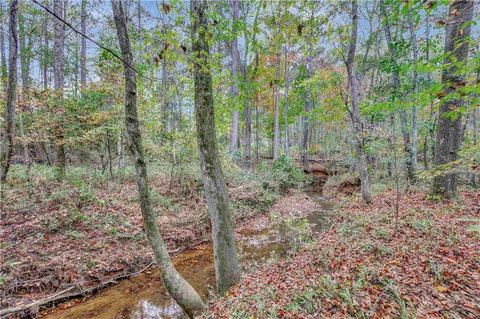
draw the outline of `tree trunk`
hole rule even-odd
[[[361,191],[363,200],[369,205],[372,201],[365,154],[364,150],[362,134],[362,125],[360,117],[359,102],[359,96],[357,79],[355,73],[355,57],[357,40],[358,26],[358,5],[356,0],[352,0],[352,25],[351,36],[347,59],[346,63],[348,76],[348,81],[350,90],[352,110],[351,111],[352,124],[355,136],[354,139],[357,161],[357,167],[361,182]]]
[[[233,81],[230,94],[234,105],[233,118],[230,136],[230,150],[231,154],[235,156],[238,149],[239,139],[239,110],[238,112],[239,87],[240,57],[238,47],[238,39],[236,30],[234,30],[235,34],[231,42],[231,73]],[[239,0],[231,0],[231,5],[233,20],[234,27],[239,19]]]
[[[258,165],[259,161],[259,143],[260,139],[259,130],[259,112],[258,103],[259,102],[255,101],[255,160]]]
[[[26,36],[25,25],[25,21],[24,14],[21,14],[19,18],[19,33],[20,55],[21,76],[22,82],[22,95],[23,107],[25,108],[29,93],[30,89],[30,72],[31,38],[27,42]],[[22,144],[24,160],[24,163],[27,167],[27,173],[30,165],[29,153],[28,150],[28,145],[24,138],[24,133],[23,117],[20,113],[19,118],[19,133],[22,140]]]
[[[125,120],[127,131],[128,147],[133,158],[135,166],[137,186],[146,235],[153,250],[156,259],[158,263],[163,281],[167,290],[176,301],[187,313],[191,317],[197,314],[203,309],[204,305],[200,297],[187,281],[184,280],[176,270],[170,257],[156,222],[156,215],[152,209],[147,176],[147,172],[137,111],[136,82],[136,76],[131,67],[133,60],[127,28],[127,21],[121,1],[111,0],[114,15],[114,19],[123,59],[128,65],[124,63],[125,91]]]
[[[87,76],[86,67],[87,53],[86,38],[82,36],[81,39],[81,43],[80,66],[80,77],[81,89],[82,93],[85,90],[87,81],[86,76]],[[81,0],[81,32],[86,35],[87,29],[87,14],[86,10],[87,4],[87,0]]]
[[[224,178],[218,151],[214,118],[212,79],[209,61],[209,52],[208,37],[209,31],[206,10],[207,4],[205,0],[192,0],[191,4],[192,26],[192,49],[194,56],[193,60],[195,103],[195,113],[197,132],[197,140],[199,151],[202,177],[209,213],[211,218],[217,291],[221,294],[225,293],[227,289],[238,282],[240,277],[232,217],[228,202]]]
[[[3,161],[0,174],[0,182],[5,182],[7,177],[13,155],[14,147],[14,125],[16,97],[17,77],[18,42],[18,31],[17,27],[18,23],[18,18],[17,14],[19,5],[18,0],[13,0],[10,2],[9,21],[9,34],[10,40],[8,81],[7,85],[6,104],[6,127],[7,149]]]
[[[450,3],[448,16],[446,26],[446,31],[444,52],[446,56],[444,62],[445,68],[442,75],[442,82],[445,95],[454,94],[465,85],[466,81],[465,76],[458,67],[459,64],[465,62],[467,58],[470,38],[474,1],[468,0],[455,0]],[[434,159],[434,165],[439,166],[457,160],[458,156],[458,151],[461,145],[463,137],[462,120],[462,115],[459,109],[465,102],[460,98],[449,98],[442,101],[438,114],[438,120]],[[440,176],[436,176],[433,181],[432,190],[433,194],[451,198],[456,197],[457,185],[457,174],[453,172],[449,172]],[[450,116],[452,112],[456,113],[454,117]]]
[[[64,77],[64,42],[65,32],[63,23],[59,20],[55,18],[54,21],[54,86],[56,97],[55,109],[56,121],[55,134],[56,142],[56,162],[57,176],[60,180],[64,179],[66,162],[64,140],[63,114],[64,112],[62,103],[63,99]],[[63,17],[64,13],[63,0],[54,0],[54,11],[57,16]]]
[[[279,86],[278,84],[280,80],[280,53],[277,53],[275,63],[276,69],[274,83],[273,88],[274,86],[274,120],[273,155],[273,160],[275,160],[279,157],[281,139],[280,134],[280,113],[279,98],[280,94],[279,90]]]
[[[42,63],[43,85],[43,89],[46,90],[48,89],[48,51],[49,47],[48,30],[48,14],[49,13],[45,12],[44,19],[42,25],[42,30],[44,45],[42,57]]]
[[[409,29],[410,33],[412,47],[413,67],[413,82],[414,104],[412,110],[412,140],[411,142],[412,168],[414,172],[417,168],[417,144],[418,122],[418,110],[417,105],[418,97],[418,77],[417,66],[416,66],[418,58],[418,44],[417,42],[415,26],[413,21],[410,21]]]
[[[285,46],[284,54],[285,64],[284,74],[285,88],[284,102],[283,113],[285,125],[284,147],[285,156],[289,156],[289,132],[288,111],[288,99],[289,87],[288,66],[288,48],[289,47]]]
[[[245,149],[244,168],[248,170],[252,169],[251,168],[251,117],[251,113],[250,100],[248,99],[246,103],[244,112],[245,114],[245,126],[244,145]]]
[[[7,34],[4,27],[4,14],[3,1],[0,1],[0,48],[1,66],[0,75],[2,82],[3,88],[6,93],[7,87],[7,67],[6,60],[5,39],[5,34]]]
[[[474,148],[477,144],[477,109],[474,109],[473,111],[472,118],[473,116],[472,122],[473,120],[473,142]],[[476,174],[475,172],[472,172],[471,182],[474,187],[477,187]],[[480,81],[480,70],[478,71],[477,72],[477,85]]]
[[[170,98],[168,93],[169,91],[169,66],[167,63],[167,49],[168,45],[167,36],[167,25],[166,18],[167,12],[162,9],[162,36],[164,37],[163,46],[164,54],[161,63],[162,78],[160,91],[161,95],[161,121],[162,125],[161,130],[161,139],[165,139],[166,135],[169,131],[168,124],[169,120],[169,116],[174,116],[170,112]],[[141,24],[141,18],[139,17],[138,20],[138,27],[140,32]],[[140,16],[140,11],[137,12]],[[138,8],[140,8],[140,1]]]
[[[118,155],[117,168],[118,170],[122,169],[125,167],[124,148],[124,134],[123,130],[121,130],[118,135],[117,146],[117,157]]]
[[[308,147],[309,135],[309,114],[311,107],[311,91],[309,83],[305,89],[305,105],[304,114],[302,118],[303,134],[301,145],[302,155],[302,159],[304,171],[309,171]],[[310,52],[312,51],[310,48],[306,58],[307,76],[307,80],[310,80],[312,75],[312,61],[313,59]]]
[[[415,179],[415,170],[413,164],[413,156],[411,138],[408,128],[408,120],[406,111],[401,106],[398,110],[400,120],[400,124],[404,147],[404,151],[406,155],[405,165],[406,169],[406,176],[408,185],[414,183]],[[388,20],[384,0],[382,0],[380,7],[385,20],[384,25],[384,29],[385,33],[390,56],[394,65],[392,73],[392,85],[394,92],[394,98],[398,99],[399,92],[397,91],[401,86],[400,73],[396,61],[398,57],[391,33],[391,29]]]

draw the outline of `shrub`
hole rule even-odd
[[[264,176],[264,188],[272,188],[280,192],[284,192],[290,188],[295,187],[300,187],[305,180],[305,176],[301,169],[297,167],[291,158],[283,155],[273,162],[270,168],[262,164],[259,168],[259,170]]]

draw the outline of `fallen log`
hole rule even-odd
[[[151,261],[147,266],[140,270],[132,273],[117,275],[106,281],[98,285],[85,290],[80,290],[76,292],[70,293],[69,292],[79,287],[75,285],[67,288],[48,297],[36,301],[31,303],[15,307],[7,308],[0,311],[0,318],[3,319],[10,315],[21,312],[31,309],[35,307],[41,307],[46,306],[60,300],[67,300],[79,297],[88,295],[118,282],[120,280],[126,279],[142,273],[155,263]]]

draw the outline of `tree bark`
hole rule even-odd
[[[358,25],[358,4],[356,0],[352,0],[352,26],[351,35],[347,58],[346,62],[351,99],[352,108],[351,113],[352,124],[354,132],[354,139],[357,161],[357,167],[361,182],[361,191],[363,200],[369,205],[372,201],[365,153],[363,144],[362,131],[363,131],[360,117],[359,102],[359,95],[357,79],[355,73],[355,57],[357,41]]]
[[[248,100],[245,103],[245,108],[244,112],[245,118],[245,124],[244,145],[245,149],[244,162],[244,168],[248,170],[252,169],[251,168],[251,126],[252,128],[251,121],[251,114],[250,99],[246,99]]]
[[[412,110],[412,139],[411,144],[412,168],[415,172],[417,168],[417,146],[418,124],[418,110],[417,105],[418,97],[418,74],[417,70],[418,52],[418,46],[415,27],[414,22],[410,21],[409,28],[412,48],[413,68],[413,88],[414,100],[413,98],[414,104]]]
[[[156,222],[156,215],[152,209],[147,174],[147,168],[145,160],[137,111],[137,107],[136,76],[134,71],[128,66],[133,64],[133,58],[127,28],[127,20],[123,8],[122,1],[113,0],[111,1],[118,38],[123,59],[129,64],[124,64],[125,90],[125,119],[128,143],[128,147],[133,158],[136,172],[136,179],[145,231],[150,244],[154,252],[155,257],[158,263],[163,281],[167,290],[170,294],[191,318],[203,309],[204,305],[196,291],[192,288],[188,282],[184,280],[176,270],[170,257]]]
[[[42,59],[42,64],[43,84],[43,89],[46,90],[48,89],[48,51],[49,47],[48,30],[48,14],[46,11],[44,14],[44,19],[42,24],[43,44],[44,45]]]
[[[214,119],[213,95],[211,69],[209,62],[209,52],[208,37],[209,31],[206,13],[207,4],[206,0],[192,0],[191,5],[192,27],[192,41],[195,102],[195,113],[197,132],[197,140],[199,151],[202,177],[209,213],[211,218],[217,291],[221,294],[225,293],[230,287],[238,282],[240,278],[232,217],[232,213],[229,206],[223,174],[218,149]]]
[[[284,70],[285,92],[284,98],[283,115],[285,124],[284,147],[285,156],[289,157],[289,131],[288,110],[288,97],[289,91],[288,62],[288,48],[286,44],[285,46],[284,53],[285,65]]]
[[[239,138],[239,113],[238,109],[239,89],[240,57],[238,47],[238,39],[236,30],[234,30],[235,34],[231,42],[231,74],[233,79],[233,83],[231,87],[231,97],[234,104],[233,118],[230,136],[230,150],[231,154],[235,156],[235,154],[238,150]],[[239,19],[239,0],[231,0],[231,4],[233,23],[234,27]]]
[[[87,81],[87,75],[86,66],[87,54],[86,39],[85,37],[81,37],[81,43],[80,66],[80,79],[81,89],[82,93],[85,90]],[[81,5],[81,32],[86,35],[87,29],[87,14],[86,10],[87,4],[87,0],[82,0]]]
[[[14,124],[16,101],[17,75],[18,44],[18,7],[19,5],[18,0],[13,0],[10,2],[9,21],[9,35],[10,39],[9,60],[9,66],[6,99],[6,127],[7,149],[3,161],[0,174],[0,182],[5,182],[7,177],[13,155],[14,147]]]
[[[63,100],[64,78],[64,42],[65,32],[63,22],[55,18],[54,21],[54,86],[56,97],[55,109],[56,121],[55,134],[56,142],[56,162],[57,176],[60,180],[64,178],[65,173],[66,159],[64,141],[63,112],[64,113],[62,102]],[[64,5],[63,0],[54,0],[54,11],[57,16],[63,17],[64,13]]]
[[[1,1],[0,4],[0,50],[1,66],[1,70],[0,74],[2,82],[3,87],[6,93],[7,87],[7,70],[6,59],[5,40],[5,36],[6,32],[4,26],[4,14],[3,1]]]
[[[468,0],[455,0],[450,3],[448,16],[446,26],[446,31],[444,52],[446,56],[444,62],[445,68],[442,75],[442,80],[443,90],[446,95],[454,94],[466,84],[466,77],[458,67],[459,64],[465,62],[468,56],[469,41],[471,30],[471,24],[473,13],[474,1]],[[435,148],[434,161],[434,165],[438,166],[454,161],[458,159],[458,152],[463,139],[462,114],[459,108],[465,103],[461,97],[459,98],[449,98],[442,101],[438,114],[438,121]],[[448,172],[435,177],[432,184],[432,194],[449,198],[457,197],[457,174],[453,172]],[[455,116],[451,116],[453,111]]]
[[[280,94],[279,90],[280,72],[280,54],[279,51],[276,55],[275,64],[276,69],[274,83],[273,88],[274,86],[274,127],[273,150],[273,160],[279,159],[278,158],[280,150],[281,139],[280,128],[280,113],[279,98]]]
[[[301,142],[302,158],[303,165],[304,171],[308,172],[309,170],[308,148],[309,134],[309,114],[311,107],[311,91],[309,83],[305,89],[305,103],[304,114],[302,118],[303,133],[303,137]],[[306,58],[307,78],[305,79],[310,80],[312,76],[312,68],[313,58],[311,55],[312,48],[310,46],[309,52]]]
[[[25,107],[28,100],[29,93],[30,89],[30,76],[31,46],[32,48],[30,36],[27,42],[26,38],[25,21],[24,13],[19,16],[19,33],[20,55],[20,62],[22,85],[22,96],[23,106]],[[24,138],[25,136],[23,121],[23,117],[21,113],[19,116],[19,133],[22,140],[23,155],[24,159],[24,163],[27,167],[27,173],[30,165],[30,163],[28,148],[28,142],[27,144]]]

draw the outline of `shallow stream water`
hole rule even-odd
[[[64,303],[45,313],[42,317],[50,319],[85,319],[89,318],[104,319],[124,318],[129,319],[178,319],[188,318],[184,312],[168,294],[164,288],[159,275],[158,269],[152,268],[138,275],[122,281],[110,287],[106,288],[82,301],[75,300]],[[281,225],[276,225],[259,230],[245,229],[239,233],[240,237],[237,242],[241,268],[247,268],[254,263],[261,263],[270,258],[281,258],[287,255],[291,248]],[[194,249],[180,254],[173,258],[176,268],[182,275],[205,300],[213,290],[215,281],[212,246],[209,244],[199,246]],[[330,225],[330,211],[333,205],[318,192],[313,191],[305,193],[320,205],[321,209],[306,218],[314,235],[324,231]]]

